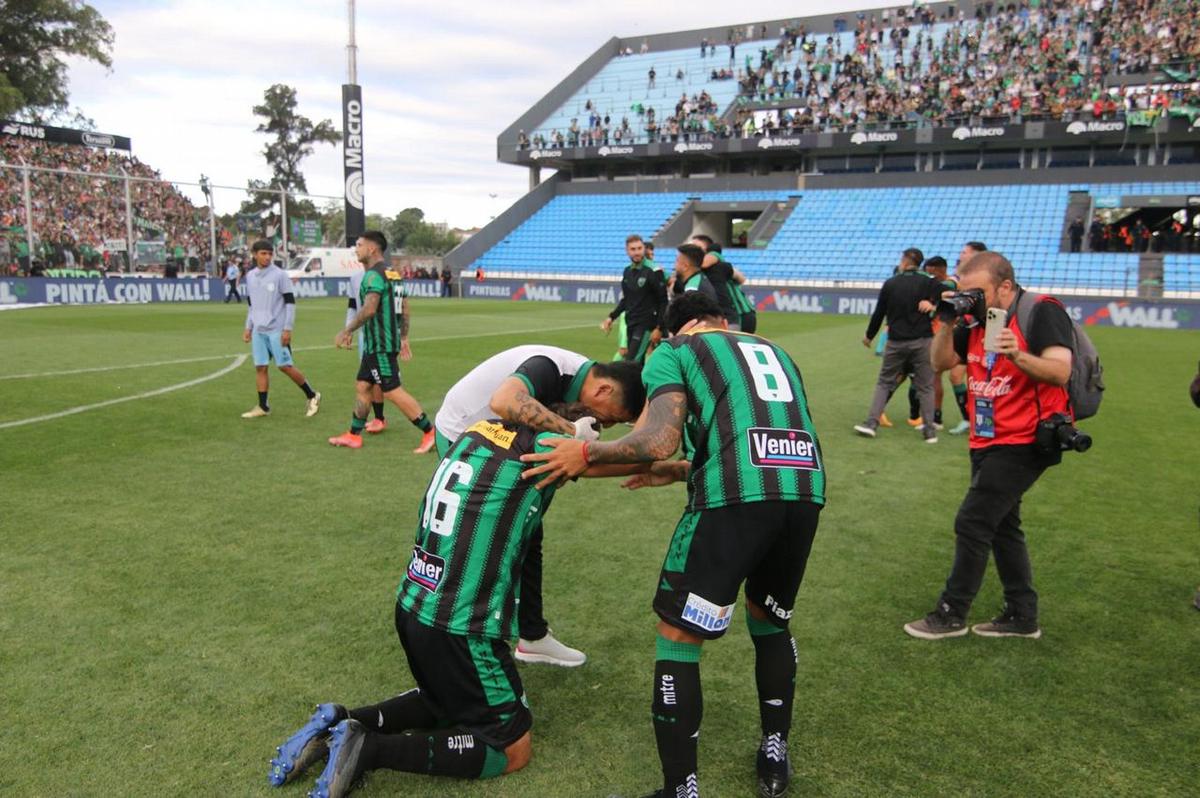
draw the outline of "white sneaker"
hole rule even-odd
[[[558,642],[549,631],[543,638],[535,641],[519,639],[514,656],[519,661],[527,663],[537,663],[554,665],[564,667],[577,667],[585,663],[587,658],[583,652],[569,647]]]
[[[864,423],[853,427],[854,431],[861,435],[872,438],[876,437],[876,429]]]
[[[955,435],[960,435],[968,432],[970,426],[967,421],[963,420],[949,430],[950,434]]]
[[[270,414],[270,410],[265,410],[261,408],[262,407],[257,405],[249,411],[241,414],[241,418],[248,419],[268,416]]]
[[[310,417],[315,416],[318,412],[322,395],[318,391],[311,399],[307,400],[305,417]]]

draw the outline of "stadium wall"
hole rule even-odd
[[[24,278],[0,280],[0,306],[36,305],[129,304],[194,302],[222,302],[226,293],[223,281],[212,278],[186,279],[74,279]],[[1081,324],[1135,328],[1174,329],[1200,329],[1200,302],[1171,301],[1115,300],[1061,296],[1071,316]],[[460,287],[463,298],[534,302],[582,303],[614,307],[619,297],[620,281],[507,280],[464,281]],[[797,289],[779,285],[764,284],[747,286],[746,294],[759,311],[865,316],[874,312],[877,294],[874,290],[830,289]],[[348,296],[349,278],[305,278],[294,282],[298,298],[334,298]],[[435,280],[404,281],[410,296],[435,299],[441,296],[441,284]]]

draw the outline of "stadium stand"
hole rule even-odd
[[[34,242],[34,261],[51,268],[74,267],[106,268],[110,255],[104,249],[104,240],[126,238],[124,188],[120,178],[122,168],[131,176],[151,179],[130,182],[131,200],[140,237],[163,241],[169,250],[198,251],[204,259],[210,246],[206,222],[198,221],[199,210],[155,170],[132,156],[94,147],[22,140],[8,137],[0,139],[0,161],[10,164],[91,173],[96,176],[30,171]],[[0,168],[0,273],[15,274],[27,247],[24,230],[25,216],[21,171]]]
[[[700,47],[627,55],[623,49],[569,99],[525,135],[523,146],[575,146],[571,128],[597,132],[587,143],[641,143],[769,134],[773,131],[847,130],[862,126],[890,128],[984,119],[1037,119],[1114,118],[1130,112],[1200,107],[1200,86],[1194,83],[1200,59],[1200,34],[1194,25],[1200,6],[1195,0],[1122,0],[1118,2],[1051,0],[1037,4],[975,3],[973,18],[951,3],[939,12],[928,6],[859,14],[852,24],[840,19],[820,30],[796,20],[780,29],[778,40],[744,41],[735,27],[704,56]],[[1166,74],[1178,82],[1168,85],[1108,84],[1112,75]],[[714,72],[729,70],[734,79],[716,80]],[[652,128],[645,122],[652,109],[657,122]],[[629,126],[618,138],[624,120]]]
[[[690,200],[712,203],[782,201],[797,193],[801,200],[765,249],[726,249],[726,256],[752,280],[845,285],[874,285],[889,274],[900,251],[915,244],[929,255],[940,254],[952,261],[966,240],[983,240],[1012,259],[1029,285],[1050,288],[1070,288],[1091,293],[1124,294],[1137,288],[1139,255],[1135,252],[1063,252],[1060,242],[1070,194],[1167,196],[1200,195],[1200,183],[1160,183],[1068,184],[807,190],[637,194],[573,194],[555,197],[476,262],[489,274],[570,277],[618,274],[622,265],[617,247],[612,263],[598,264],[594,257],[597,241],[621,242],[630,231],[653,237]],[[1166,254],[1162,290],[1172,293],[1200,293],[1200,254],[1179,254]],[[673,253],[660,253],[659,261],[669,268]]]

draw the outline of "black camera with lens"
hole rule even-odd
[[[1039,448],[1048,453],[1068,451],[1085,452],[1092,446],[1092,437],[1075,427],[1069,418],[1063,414],[1056,414],[1038,423],[1036,434],[1036,441]]]
[[[944,320],[951,321],[961,318],[967,326],[974,326],[982,320],[986,314],[986,305],[983,289],[970,289],[963,291],[958,291],[942,297],[937,308],[937,315]]]

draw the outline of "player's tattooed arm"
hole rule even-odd
[[[576,426],[554,413],[530,394],[526,385],[520,378],[510,377],[498,388],[491,398],[490,405],[491,410],[507,421],[528,426],[538,431],[555,432],[574,436]]]
[[[410,317],[407,296],[401,300],[400,334],[402,339],[408,339],[410,326]]]
[[[362,307],[344,328],[335,337],[335,345],[344,348],[351,348],[353,344],[353,333],[377,313],[380,301],[380,294],[373,292],[367,294]]]
[[[674,391],[656,396],[646,408],[646,415],[637,428],[616,441],[608,442],[595,442],[588,447],[588,463],[619,463],[652,462],[669,458],[678,448],[687,412],[686,395],[682,392]]]

